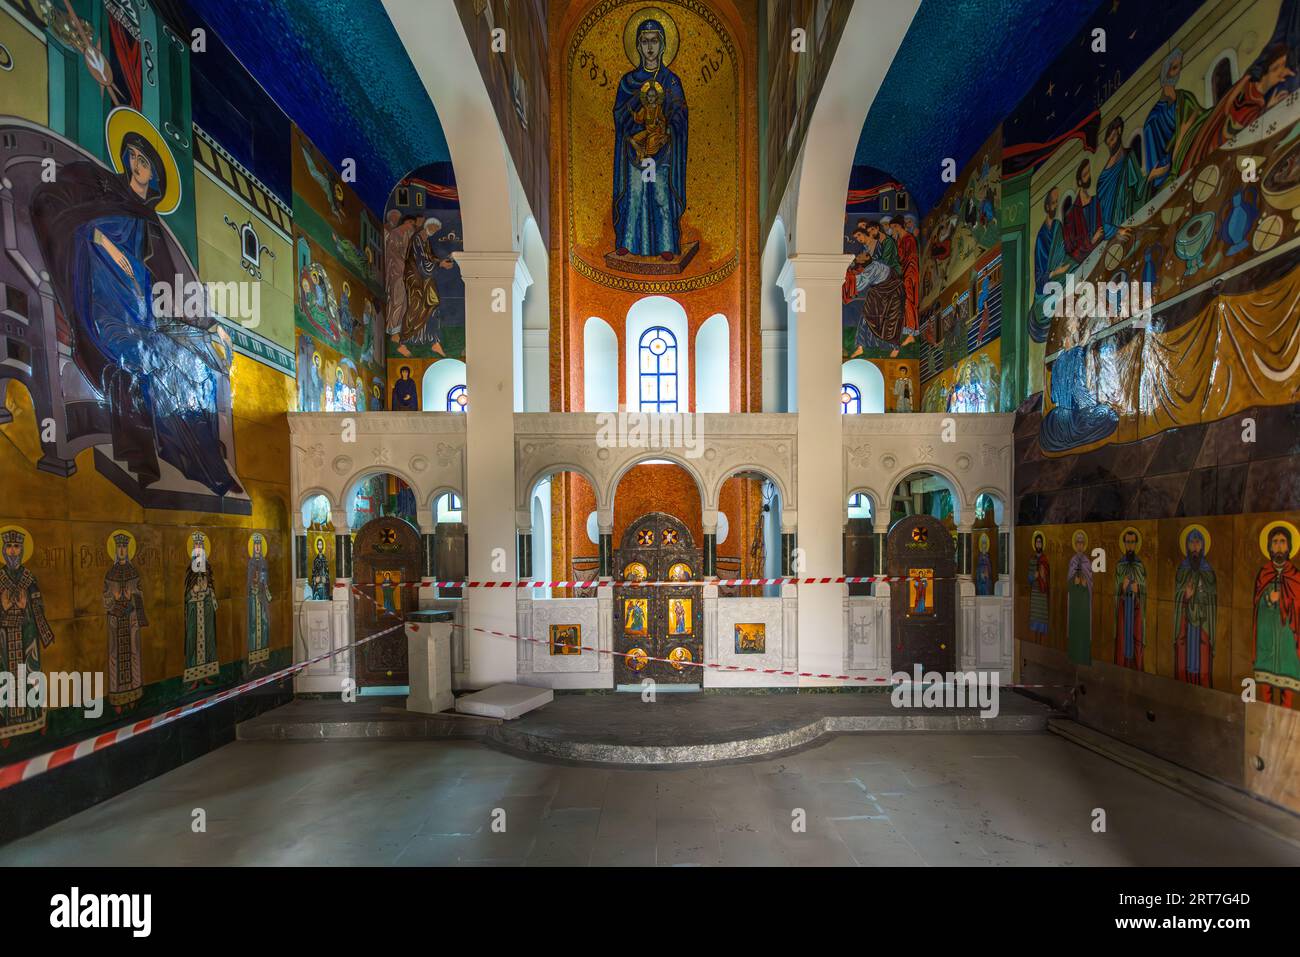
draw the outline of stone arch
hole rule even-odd
[[[1011,525],[1008,509],[1009,498],[1005,490],[992,486],[980,486],[972,494],[970,504],[971,516],[973,520],[975,505],[980,496],[987,494],[994,499],[994,516],[995,524],[1002,528]]]
[[[590,486],[596,498],[598,510],[605,510],[611,507],[612,497],[607,489],[599,482],[588,468],[568,461],[549,463],[538,469],[523,482],[519,484],[516,490],[516,513],[521,514],[531,511],[531,502],[537,485],[546,478],[564,472],[570,472],[580,475]]]
[[[889,489],[887,502],[892,503],[894,494],[902,480],[911,474],[918,472],[927,472],[935,474],[949,483],[953,494],[954,520],[958,525],[969,516],[973,510],[973,499],[969,499],[961,483],[952,471],[942,466],[932,463],[914,463],[894,470],[885,486]]]
[[[704,508],[716,510],[720,501],[722,490],[728,480],[744,472],[756,473],[772,482],[780,499],[783,510],[793,510],[797,505],[789,498],[787,479],[779,474],[768,466],[756,464],[744,463],[729,467],[720,474],[710,491],[710,499],[704,501]]]
[[[717,509],[717,500],[716,495],[710,499],[709,487],[701,472],[691,464],[690,460],[670,450],[647,450],[644,454],[630,458],[616,469],[609,479],[608,498],[604,506],[612,511],[614,505],[618,486],[625,475],[638,465],[663,460],[683,468],[693,479],[700,497],[701,509]]]

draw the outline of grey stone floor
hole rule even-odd
[[[465,741],[236,742],[59,824],[0,849],[0,865],[231,865],[865,865],[1297,865],[1300,851],[1049,733],[985,734],[848,734],[796,754],[754,763],[676,770],[606,770],[535,762]],[[1106,811],[1106,833],[1091,831],[1093,808]],[[194,809],[206,811],[206,833],[192,833]],[[793,810],[806,811],[806,833],[792,831]],[[505,811],[505,833],[492,832],[493,809]]]

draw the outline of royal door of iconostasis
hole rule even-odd
[[[914,515],[899,520],[890,530],[887,541],[887,573],[895,579],[891,583],[891,668],[911,674],[914,665],[919,664],[925,672],[936,671],[941,673],[955,671],[956,653],[955,616],[955,561],[953,536],[939,520],[929,515]]]
[[[354,639],[359,640],[399,624],[409,612],[418,608],[418,589],[422,573],[422,539],[417,529],[401,518],[389,516],[369,520],[356,534],[353,549],[354,584],[358,589],[354,604]],[[355,676],[358,687],[408,684],[407,638],[404,627],[364,645],[356,652]]]
[[[700,669],[680,662],[701,662],[703,651],[701,588],[689,585],[647,585],[623,584],[614,588],[615,684],[638,686],[647,677],[660,684],[701,684]],[[630,524],[615,555],[615,572],[620,582],[689,582],[698,580],[702,556],[684,522],[661,512],[652,512]],[[647,660],[651,658],[667,658],[668,662]]]

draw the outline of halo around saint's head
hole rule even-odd
[[[1186,555],[1188,551],[1187,542],[1189,535],[1193,532],[1197,532],[1201,536],[1203,543],[1202,555],[1208,555],[1211,545],[1211,537],[1210,533],[1206,527],[1200,524],[1191,524],[1182,530],[1180,537],[1180,550],[1182,554]]]
[[[1135,526],[1127,526],[1121,531],[1120,538],[1121,551],[1124,551],[1124,538],[1131,532],[1137,538],[1137,543],[1134,549],[1135,554],[1141,551],[1143,540],[1141,532]]]
[[[177,208],[181,199],[181,186],[179,172],[174,157],[160,133],[142,114],[128,107],[117,107],[110,112],[105,122],[105,138],[112,167],[119,174],[125,172],[122,155],[123,142],[129,134],[135,134],[145,141],[157,156],[150,158],[151,162],[160,162],[162,169],[155,169],[155,175],[161,180],[162,194],[154,210],[160,215],[167,215]]]
[[[255,532],[249,536],[247,543],[247,553],[250,558],[254,556],[254,548],[255,544],[259,544],[262,552],[262,557],[267,557],[267,542],[265,536],[260,532]]]
[[[123,537],[127,550],[127,559],[132,560],[135,556],[137,549],[137,542],[135,536],[126,529],[118,528],[109,535],[106,541],[108,555],[113,561],[117,560],[118,537]]]
[[[1089,538],[1086,532],[1082,529],[1077,529],[1072,532],[1070,540],[1071,542],[1071,547],[1074,547],[1077,540],[1081,537],[1083,542],[1083,548],[1077,550],[1084,551],[1088,550]]]
[[[1259,541],[1261,551],[1266,558],[1271,558],[1269,547],[1269,537],[1277,530],[1284,529],[1289,533],[1291,544],[1290,558],[1294,558],[1300,549],[1300,530],[1291,522],[1279,520],[1267,523],[1261,531]]]
[[[654,6],[640,8],[627,22],[624,32],[624,42],[625,52],[630,62],[636,67],[642,64],[637,42],[642,25],[648,20],[654,20],[664,29],[664,44],[660,59],[661,65],[668,66],[675,57],[679,43],[679,35],[676,23],[662,8]]]
[[[23,535],[22,546],[23,550],[21,560],[24,565],[29,561],[34,549],[34,540],[26,528],[15,524],[0,525],[0,540],[6,533],[13,532]]]

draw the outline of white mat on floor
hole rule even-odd
[[[511,720],[551,702],[555,696],[550,688],[539,688],[507,683],[497,685],[474,693],[457,697],[454,710],[461,713]]]

